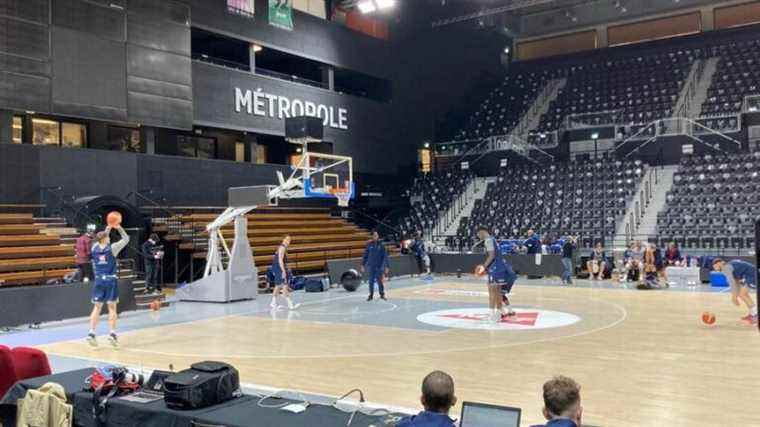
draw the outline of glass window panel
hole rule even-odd
[[[33,144],[38,145],[59,145],[60,137],[60,129],[59,122],[46,119],[38,119],[36,118],[32,120],[33,128]]]
[[[198,137],[194,139],[196,139],[197,147],[197,158],[212,159],[216,158],[215,151],[215,139],[211,138]]]
[[[267,148],[265,145],[261,144],[257,144],[256,147],[256,154],[255,163],[258,164],[265,164],[267,161]]]
[[[122,151],[140,153],[144,152],[142,143],[140,137],[140,129],[115,126],[109,126],[108,133],[108,145],[107,149],[117,151]]]
[[[87,147],[87,130],[86,125],[74,123],[62,123],[62,133],[63,137],[62,142],[62,147],[75,148]]]
[[[238,162],[245,162],[245,143],[241,142],[236,142],[235,147],[235,161]]]
[[[23,120],[21,117],[13,116],[12,133],[12,142],[18,144],[22,143]]]
[[[177,154],[181,156],[191,157],[195,157],[196,153],[196,149],[195,142],[193,138],[189,136],[183,136],[181,135],[177,137]]]

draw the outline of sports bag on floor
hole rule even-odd
[[[183,370],[167,378],[164,383],[165,391],[164,398],[167,406],[174,409],[198,409],[218,404],[224,402],[240,395],[239,374],[235,368],[223,362],[206,361],[193,364],[190,369]]]

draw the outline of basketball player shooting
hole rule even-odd
[[[90,330],[87,337],[88,343],[94,347],[98,345],[95,330],[96,332],[103,305],[106,304],[108,309],[109,341],[114,347],[118,346],[118,338],[116,332],[117,318],[117,307],[119,296],[117,269],[117,257],[129,242],[129,237],[123,228],[118,224],[113,227],[109,226],[104,230],[96,234],[96,243],[92,246],[91,256],[95,278],[95,283],[92,289],[92,297],[93,309],[90,316]],[[110,232],[114,227],[120,235],[120,240],[114,243],[110,242]]]
[[[479,227],[477,232],[479,238],[484,244],[487,256],[483,266],[485,267],[488,277],[489,308],[492,322],[497,322],[501,320],[505,317],[514,316],[515,312],[511,309],[508,295],[516,279],[516,275],[512,269],[504,259],[498,244],[495,238],[491,236],[489,230],[484,227]]]
[[[727,262],[717,257],[713,262],[713,269],[724,274],[730,285],[732,303],[737,306],[741,306],[740,300],[744,303],[748,310],[747,316],[742,317],[740,320],[750,326],[758,324],[758,315],[757,308],[749,292],[749,289],[757,290],[756,271],[755,266],[745,261],[739,260],[732,260]]]
[[[291,242],[291,237],[286,235],[277,249],[275,253],[271,268],[274,279],[274,289],[270,306],[272,310],[278,309],[277,298],[278,294],[282,293],[287,302],[288,307],[291,311],[297,309],[300,304],[294,304],[290,296],[289,280],[287,265],[287,250]]]

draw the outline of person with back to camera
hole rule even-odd
[[[562,247],[562,261],[563,267],[562,280],[563,284],[568,285],[572,285],[573,267],[573,254],[576,248],[576,237],[569,236],[565,241]]]
[[[118,346],[118,338],[116,333],[117,315],[117,306],[119,298],[118,279],[117,275],[118,271],[117,256],[127,245],[130,239],[126,232],[119,224],[114,227],[122,238],[117,242],[111,243],[110,238],[111,226],[106,227],[105,231],[96,234],[96,242],[91,249],[91,256],[95,278],[95,283],[92,289],[92,297],[93,309],[90,315],[90,330],[87,336],[87,340],[90,345],[97,346],[96,331],[103,305],[106,304],[108,309],[108,321],[110,329],[109,340],[113,346]]]
[[[146,292],[149,294],[157,292],[157,293],[161,293],[162,289],[158,275],[159,271],[159,264],[163,254],[162,247],[158,244],[160,240],[157,234],[153,233],[149,237],[149,239],[145,241],[141,247],[141,250],[145,265],[145,272]]]
[[[407,417],[397,423],[395,427],[455,427],[455,422],[448,415],[451,408],[456,404],[457,400],[454,388],[454,382],[451,376],[441,371],[433,371],[424,378],[422,385],[422,394],[419,400],[425,410],[416,415]]]
[[[93,266],[91,256],[92,240],[94,236],[94,232],[96,228],[95,224],[87,224],[85,233],[80,236],[76,241],[75,248],[75,257],[80,276],[80,280],[84,282],[88,282],[94,279],[93,274]]]
[[[535,427],[581,427],[583,409],[581,405],[580,386],[571,378],[562,376],[558,376],[546,382],[543,386],[543,395],[544,405],[543,414],[547,422],[544,426],[532,426]]]

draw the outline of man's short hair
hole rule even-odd
[[[544,404],[547,410],[554,416],[561,416],[580,401],[580,386],[571,378],[563,376],[557,376],[546,382],[543,387],[543,394]]]
[[[109,235],[110,234],[105,231],[99,231],[95,236],[96,240],[99,241],[109,236]]]
[[[441,371],[433,371],[424,378],[422,385],[422,393],[424,400],[426,410],[435,412],[448,413],[449,409],[453,406],[454,400],[454,382],[452,377],[446,373]]]
[[[724,260],[720,258],[715,258],[712,262],[712,264],[713,266],[719,263],[724,262]]]
[[[490,231],[488,227],[482,225],[477,227],[477,232],[484,231],[490,234]]]

